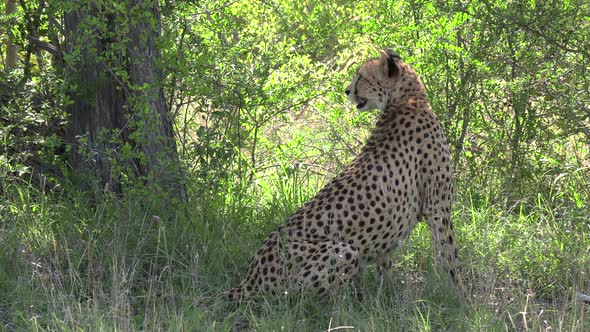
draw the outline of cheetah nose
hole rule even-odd
[[[348,89],[345,89],[345,94],[348,95],[350,94],[350,89],[346,88]]]

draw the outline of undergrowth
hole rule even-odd
[[[466,296],[459,295],[433,263],[428,226],[420,225],[394,255],[395,266],[381,288],[379,276],[370,266],[345,288],[322,299],[308,294],[261,298],[237,305],[223,301],[217,296],[224,290],[237,284],[262,238],[322,186],[322,180],[284,176],[256,185],[257,190],[239,200],[232,197],[195,198],[185,208],[151,212],[143,200],[106,195],[96,202],[72,190],[43,194],[27,184],[3,183],[3,200],[0,204],[0,322],[5,330],[50,331],[90,330],[94,331],[175,330],[224,331],[248,326],[259,331],[330,330],[387,331],[463,331],[544,330],[583,331],[590,328],[590,308],[576,299],[576,292],[590,294],[590,228],[587,206],[570,205],[541,196],[510,206],[467,192],[457,194],[454,210],[464,274],[469,290]]]

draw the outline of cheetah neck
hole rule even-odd
[[[391,105],[403,103],[413,103],[419,100],[428,102],[428,99],[424,85],[418,75],[412,68],[405,64],[402,67],[402,73],[397,83],[394,87],[392,92],[389,96],[389,99],[387,105],[387,109]]]

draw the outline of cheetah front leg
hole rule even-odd
[[[387,252],[379,256],[375,259],[375,263],[377,267],[380,280],[379,287],[377,291],[376,302],[378,302],[380,298],[383,287],[384,280],[385,278],[389,279],[391,275],[392,264],[391,253]]]
[[[378,269],[379,275],[381,276],[385,275],[389,275],[392,267],[392,263],[391,254],[388,252],[379,256],[375,259],[375,263]]]
[[[425,215],[431,229],[431,236],[435,257],[438,263],[446,265],[449,274],[455,284],[461,288],[463,287],[460,272],[460,262],[458,256],[458,252],[456,244],[456,237],[453,225],[450,219],[450,202],[433,208],[431,212]]]

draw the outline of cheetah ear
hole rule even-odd
[[[386,49],[381,52],[379,60],[383,66],[384,70],[388,78],[396,78],[400,76],[401,70],[398,63],[395,59],[401,60],[401,57],[393,52],[391,49]]]

